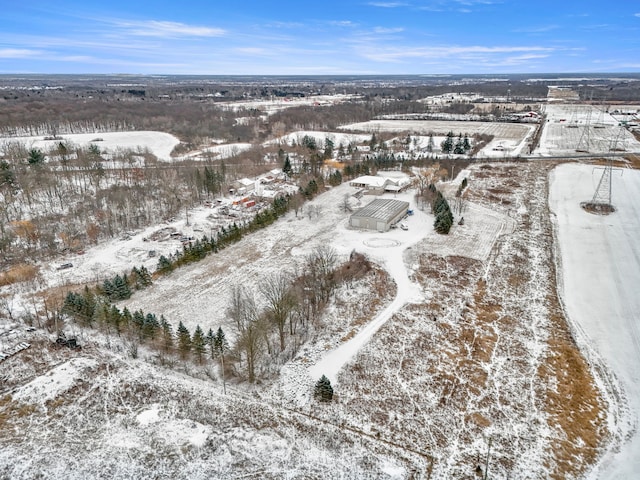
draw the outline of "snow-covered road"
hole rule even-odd
[[[354,248],[380,263],[391,276],[397,285],[397,294],[393,301],[351,339],[326,354],[307,370],[314,380],[325,374],[334,385],[340,371],[390,318],[406,304],[423,300],[423,293],[419,285],[409,280],[409,271],[405,263],[404,254],[409,248],[419,243],[433,253],[443,255],[461,255],[484,260],[488,257],[494,243],[499,236],[513,227],[513,221],[505,216],[478,205],[469,205],[465,215],[469,219],[463,227],[455,226],[448,236],[436,235],[432,228],[433,216],[416,209],[412,197],[406,197],[416,214],[406,221],[409,225],[409,231],[393,230],[384,234],[384,238],[377,232],[347,230],[344,224],[340,226],[333,245],[340,253],[346,253]]]
[[[371,338],[388,319],[408,302],[419,300],[421,296],[421,290],[418,285],[410,281],[407,270],[403,260],[403,253],[406,248],[420,240],[427,230],[423,228],[419,228],[420,235],[414,235],[411,239],[409,244],[400,242],[396,245],[384,247],[383,266],[391,275],[397,286],[397,293],[395,298],[384,310],[353,337],[326,355],[308,370],[313,379],[319,378],[324,374],[333,384],[337,384],[337,375],[342,368]],[[372,258],[379,258],[379,253],[376,249],[374,239],[364,240],[361,250]],[[425,215],[420,212],[420,216]]]
[[[614,431],[614,442],[589,477],[595,479],[624,479],[637,478],[640,470],[640,434],[637,429],[640,415],[640,297],[637,290],[640,285],[640,209],[637,203],[640,198],[640,171],[630,170],[613,172],[613,203],[618,211],[608,216],[591,215],[580,208],[580,202],[590,200],[602,172],[589,165],[564,164],[556,168],[550,177],[550,208],[555,215],[561,258],[562,293],[570,321],[576,325],[577,340],[589,359],[596,362],[602,359],[613,375],[614,386],[619,383],[624,395],[620,398],[611,391],[605,393],[610,404],[609,428]]]

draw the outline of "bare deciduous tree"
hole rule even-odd
[[[250,382],[254,382],[256,377],[256,367],[262,348],[262,343],[264,338],[256,304],[253,295],[241,285],[236,285],[232,287],[231,296],[231,304],[227,310],[227,314],[232,321],[236,329],[238,335],[236,343],[236,348],[240,357],[244,356],[247,364],[246,369],[247,377]]]
[[[285,337],[286,325],[289,323],[290,334],[294,334],[293,329],[293,324],[289,321],[296,305],[296,300],[291,288],[292,284],[291,276],[286,273],[280,272],[266,277],[261,284],[260,290],[267,302],[267,318],[278,330],[280,346],[280,351],[285,350]]]

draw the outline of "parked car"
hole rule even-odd
[[[68,269],[73,267],[73,264],[71,263],[64,263],[57,267],[57,270],[63,270]]]
[[[402,222],[401,224],[400,222],[400,227],[401,229],[406,231],[407,229],[408,231],[408,225],[406,223]]]

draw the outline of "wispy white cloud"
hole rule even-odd
[[[635,13],[634,16],[636,17],[640,17],[640,13]]]
[[[358,24],[349,20],[345,20],[343,21],[333,21],[329,22],[330,25],[340,27],[354,27],[358,26]]]
[[[441,11],[456,11],[460,13],[472,13],[474,7],[492,5],[503,3],[502,1],[490,0],[432,0],[431,2],[427,2],[426,4],[417,6],[417,10],[434,11],[436,12]]]
[[[388,27],[375,27],[374,29],[374,33],[379,34],[390,34],[403,32],[405,29],[401,27],[390,28]]]
[[[515,33],[544,33],[559,29],[559,25],[553,24],[548,25],[534,26],[529,27],[519,28],[512,30]]]
[[[164,37],[218,37],[226,34],[225,29],[203,26],[191,25],[179,22],[151,20],[145,21],[127,21],[123,20],[114,22],[115,26],[123,29],[129,34],[137,36]]]
[[[43,52],[38,50],[17,48],[5,48],[0,50],[0,58],[10,58],[14,59],[25,58],[41,55]]]
[[[411,59],[427,59],[460,58],[476,58],[481,55],[490,56],[490,55],[520,53],[525,54],[531,54],[535,52],[551,52],[555,50],[549,47],[529,46],[499,46],[495,47],[481,46],[441,46],[437,47],[425,47],[401,49],[387,49],[386,51],[378,49],[361,52],[366,58],[381,62],[396,62]]]
[[[370,2],[369,5],[372,6],[382,8],[394,8],[405,7],[410,6],[410,4],[403,2],[395,2],[391,1],[393,2]]]

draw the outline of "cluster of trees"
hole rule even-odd
[[[338,265],[336,251],[327,247],[320,247],[305,258],[297,273],[281,272],[268,275],[259,282],[260,303],[255,296],[255,292],[241,285],[234,286],[231,292],[230,306],[226,313],[228,318],[233,322],[237,339],[234,349],[235,357],[240,374],[252,382],[263,372],[268,372],[269,366],[278,365],[293,357],[302,343],[319,327],[319,319],[336,288],[343,283],[352,281],[365,275],[371,268],[369,261],[361,254],[353,253],[347,262]],[[262,309],[257,306],[264,305]]]
[[[105,296],[112,301],[124,300],[130,297],[133,289],[138,290],[146,288],[152,284],[152,275],[144,265],[139,268],[134,266],[129,276],[125,274],[121,276],[118,274],[112,279],[105,279],[99,289],[99,293]]]
[[[207,352],[214,358],[220,356],[223,375],[225,371],[225,354],[229,366],[239,375],[254,383],[260,374],[268,372],[270,366],[279,365],[293,356],[319,325],[318,321],[336,288],[341,284],[361,278],[373,267],[364,255],[353,252],[348,260],[340,265],[334,249],[321,246],[305,258],[297,273],[278,272],[261,279],[258,290],[264,307],[260,310],[253,291],[243,286],[233,286],[227,317],[233,324],[236,336],[235,344],[230,347],[221,328],[214,334],[211,330],[206,334],[198,324],[192,334],[181,321],[176,330],[164,317],[138,310],[131,313],[126,306],[121,310],[112,303],[115,297],[100,287],[93,288],[85,287],[81,293],[68,292],[62,307],[62,313],[82,326],[97,329],[122,336],[130,341],[132,355],[137,355],[137,344],[141,343],[165,353],[177,353],[183,360],[193,358],[202,364]]]
[[[434,225],[434,229],[441,234],[448,234],[453,223],[453,215],[451,210],[449,204],[440,191],[436,189],[435,185],[431,184],[429,188],[433,195],[432,206],[432,211],[435,216]]]
[[[69,292],[64,301],[62,312],[82,326],[99,329],[109,334],[115,334],[129,340],[133,347],[130,351],[131,355],[137,356],[137,345],[141,343],[167,354],[176,353],[184,360],[192,356],[201,364],[208,352],[212,359],[222,355],[222,366],[224,374],[224,356],[231,350],[221,326],[215,334],[210,328],[206,336],[201,327],[197,325],[192,335],[184,324],[180,321],[176,331],[162,314],[159,319],[154,313],[146,313],[141,310],[137,310],[131,313],[126,306],[121,310],[115,305],[111,303],[111,299],[98,291],[86,287],[82,293]]]
[[[471,150],[471,144],[467,135],[459,134],[457,141],[456,140],[454,144],[454,134],[450,131],[447,135],[444,141],[442,142],[441,147],[443,153],[465,154]]]
[[[73,319],[77,323],[85,327],[97,328],[109,333],[114,333],[118,335],[126,335],[132,339],[142,342],[148,341],[153,342],[158,339],[162,339],[166,343],[173,344],[167,339],[167,335],[172,336],[172,327],[162,315],[159,320],[156,315],[152,313],[145,314],[141,309],[132,313],[125,307],[122,311],[105,296],[99,293],[99,291],[85,287],[82,293],[69,292],[65,298],[62,308],[62,313]]]
[[[274,222],[288,211],[291,196],[282,196],[274,199],[270,207],[257,213],[252,220],[240,226],[235,222],[227,228],[222,227],[218,233],[209,238],[205,235],[201,238],[184,244],[182,251],[178,250],[173,254],[168,256],[162,255],[158,258],[157,273],[166,274],[178,267],[200,261],[211,253],[215,253],[229,245],[239,241],[244,235],[266,227]]]

